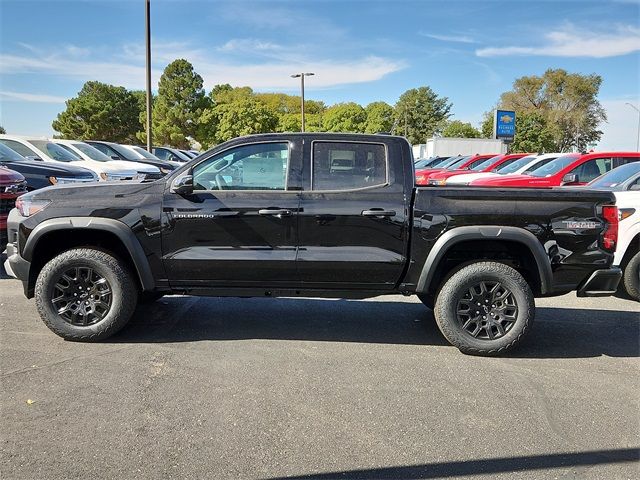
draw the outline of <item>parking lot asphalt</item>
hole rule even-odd
[[[633,302],[617,298],[579,299],[574,295],[538,300],[535,326],[521,347],[502,359],[465,356],[444,341],[429,310],[412,297],[381,297],[364,301],[305,299],[220,299],[171,296],[138,310],[130,324],[113,338],[98,344],[67,343],[53,334],[40,321],[33,301],[24,299],[19,282],[0,274],[0,479],[140,478],[309,479],[536,478],[614,479],[639,478],[640,414],[640,308]]]

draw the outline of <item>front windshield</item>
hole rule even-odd
[[[0,160],[11,161],[23,161],[26,159],[10,148],[1,143],[0,144]]]
[[[542,166],[537,168],[529,173],[529,175],[537,177],[545,177],[553,175],[557,173],[572,163],[578,158],[579,158],[580,154],[570,154],[563,156],[559,157],[552,161]]]
[[[532,171],[545,165],[556,159],[558,157],[551,157],[544,159],[534,163],[530,166],[524,171],[523,170],[522,174],[529,175]]]
[[[482,171],[489,167],[497,161],[500,156],[501,155],[498,155],[490,158],[471,168],[471,170],[476,171]]]
[[[466,156],[459,159],[459,160],[451,164],[447,167],[447,169],[452,170],[460,168],[461,164],[462,165],[469,160],[470,156]]]
[[[447,168],[461,159],[461,157],[459,156],[454,156],[456,157],[452,157],[437,165],[437,168],[445,169]]]
[[[94,147],[85,143],[79,142],[72,145],[85,155],[91,159],[97,161],[105,162],[107,161],[111,161],[112,159]]]
[[[48,141],[44,140],[30,140],[29,143],[33,144],[37,148],[45,153],[54,160],[64,162],[72,162],[81,160],[80,157],[66,150],[58,145]]]
[[[131,161],[135,161],[139,160],[132,151],[118,144],[109,144],[109,147],[116,151],[120,157],[126,160]]]
[[[530,162],[536,158],[535,154],[534,155],[526,156],[516,160],[510,163],[506,162],[500,165],[494,169],[494,172],[501,174],[508,174],[513,173]]]
[[[640,172],[640,161],[626,164],[614,169],[607,173],[597,178],[588,184],[589,187],[600,189],[615,190],[620,190],[623,188],[621,184]]]
[[[145,158],[153,160],[159,160],[159,158],[146,150],[143,148],[137,146],[133,146],[132,148],[141,155]]]

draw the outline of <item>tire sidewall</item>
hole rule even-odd
[[[122,322],[122,312],[128,310],[125,300],[125,295],[137,295],[137,291],[123,280],[123,276],[129,274],[123,269],[118,272],[99,259],[86,255],[87,250],[81,251],[68,251],[55,258],[44,267],[37,279],[35,292],[38,308],[45,323],[57,334],[67,339],[98,340],[114,333],[126,322]],[[56,282],[64,272],[75,267],[87,267],[91,268],[108,281],[111,291],[111,306],[105,318],[95,324],[86,326],[73,326],[60,317],[51,302],[52,295]]]
[[[534,315],[535,307],[533,296],[530,288],[522,276],[515,270],[503,264],[490,263],[476,264],[466,266],[451,276],[441,290],[436,302],[437,320],[446,337],[456,346],[466,353],[496,354],[511,347],[526,330]],[[471,287],[481,281],[500,282],[512,292],[518,308],[516,322],[504,336],[495,340],[476,339],[464,330],[457,316],[457,308],[458,302]]]
[[[637,252],[629,261],[624,270],[624,275],[623,280],[624,288],[627,294],[636,301],[640,301],[640,252]]]

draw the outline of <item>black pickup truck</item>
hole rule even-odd
[[[7,272],[23,281],[26,297],[35,297],[38,310],[47,327],[66,339],[89,341],[107,338],[128,323],[139,300],[152,300],[166,294],[237,296],[362,298],[390,294],[417,295],[433,312],[443,335],[462,352],[483,355],[500,354],[515,345],[530,328],[534,315],[534,297],[557,295],[576,290],[580,296],[609,295],[615,293],[621,272],[611,266],[617,233],[617,211],[613,194],[586,190],[451,188],[415,188],[412,151],[405,138],[383,135],[327,134],[265,134],[240,138],[221,144],[162,179],[149,183],[117,182],[86,186],[58,186],[23,195],[9,217]]]

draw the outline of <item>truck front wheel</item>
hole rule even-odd
[[[528,330],[534,318],[535,310],[534,298],[531,289],[521,274],[514,269],[504,264],[495,262],[479,262],[465,266],[452,275],[441,288],[435,302],[434,316],[441,331],[448,341],[464,353],[489,356],[498,355],[514,347]]]
[[[130,319],[135,309],[137,301],[137,286],[130,272],[116,257],[105,251],[88,248],[75,248],[62,253],[50,260],[42,269],[38,276],[35,287],[36,306],[42,319],[49,329],[64,339],[78,341],[95,341],[105,339],[120,330]]]

